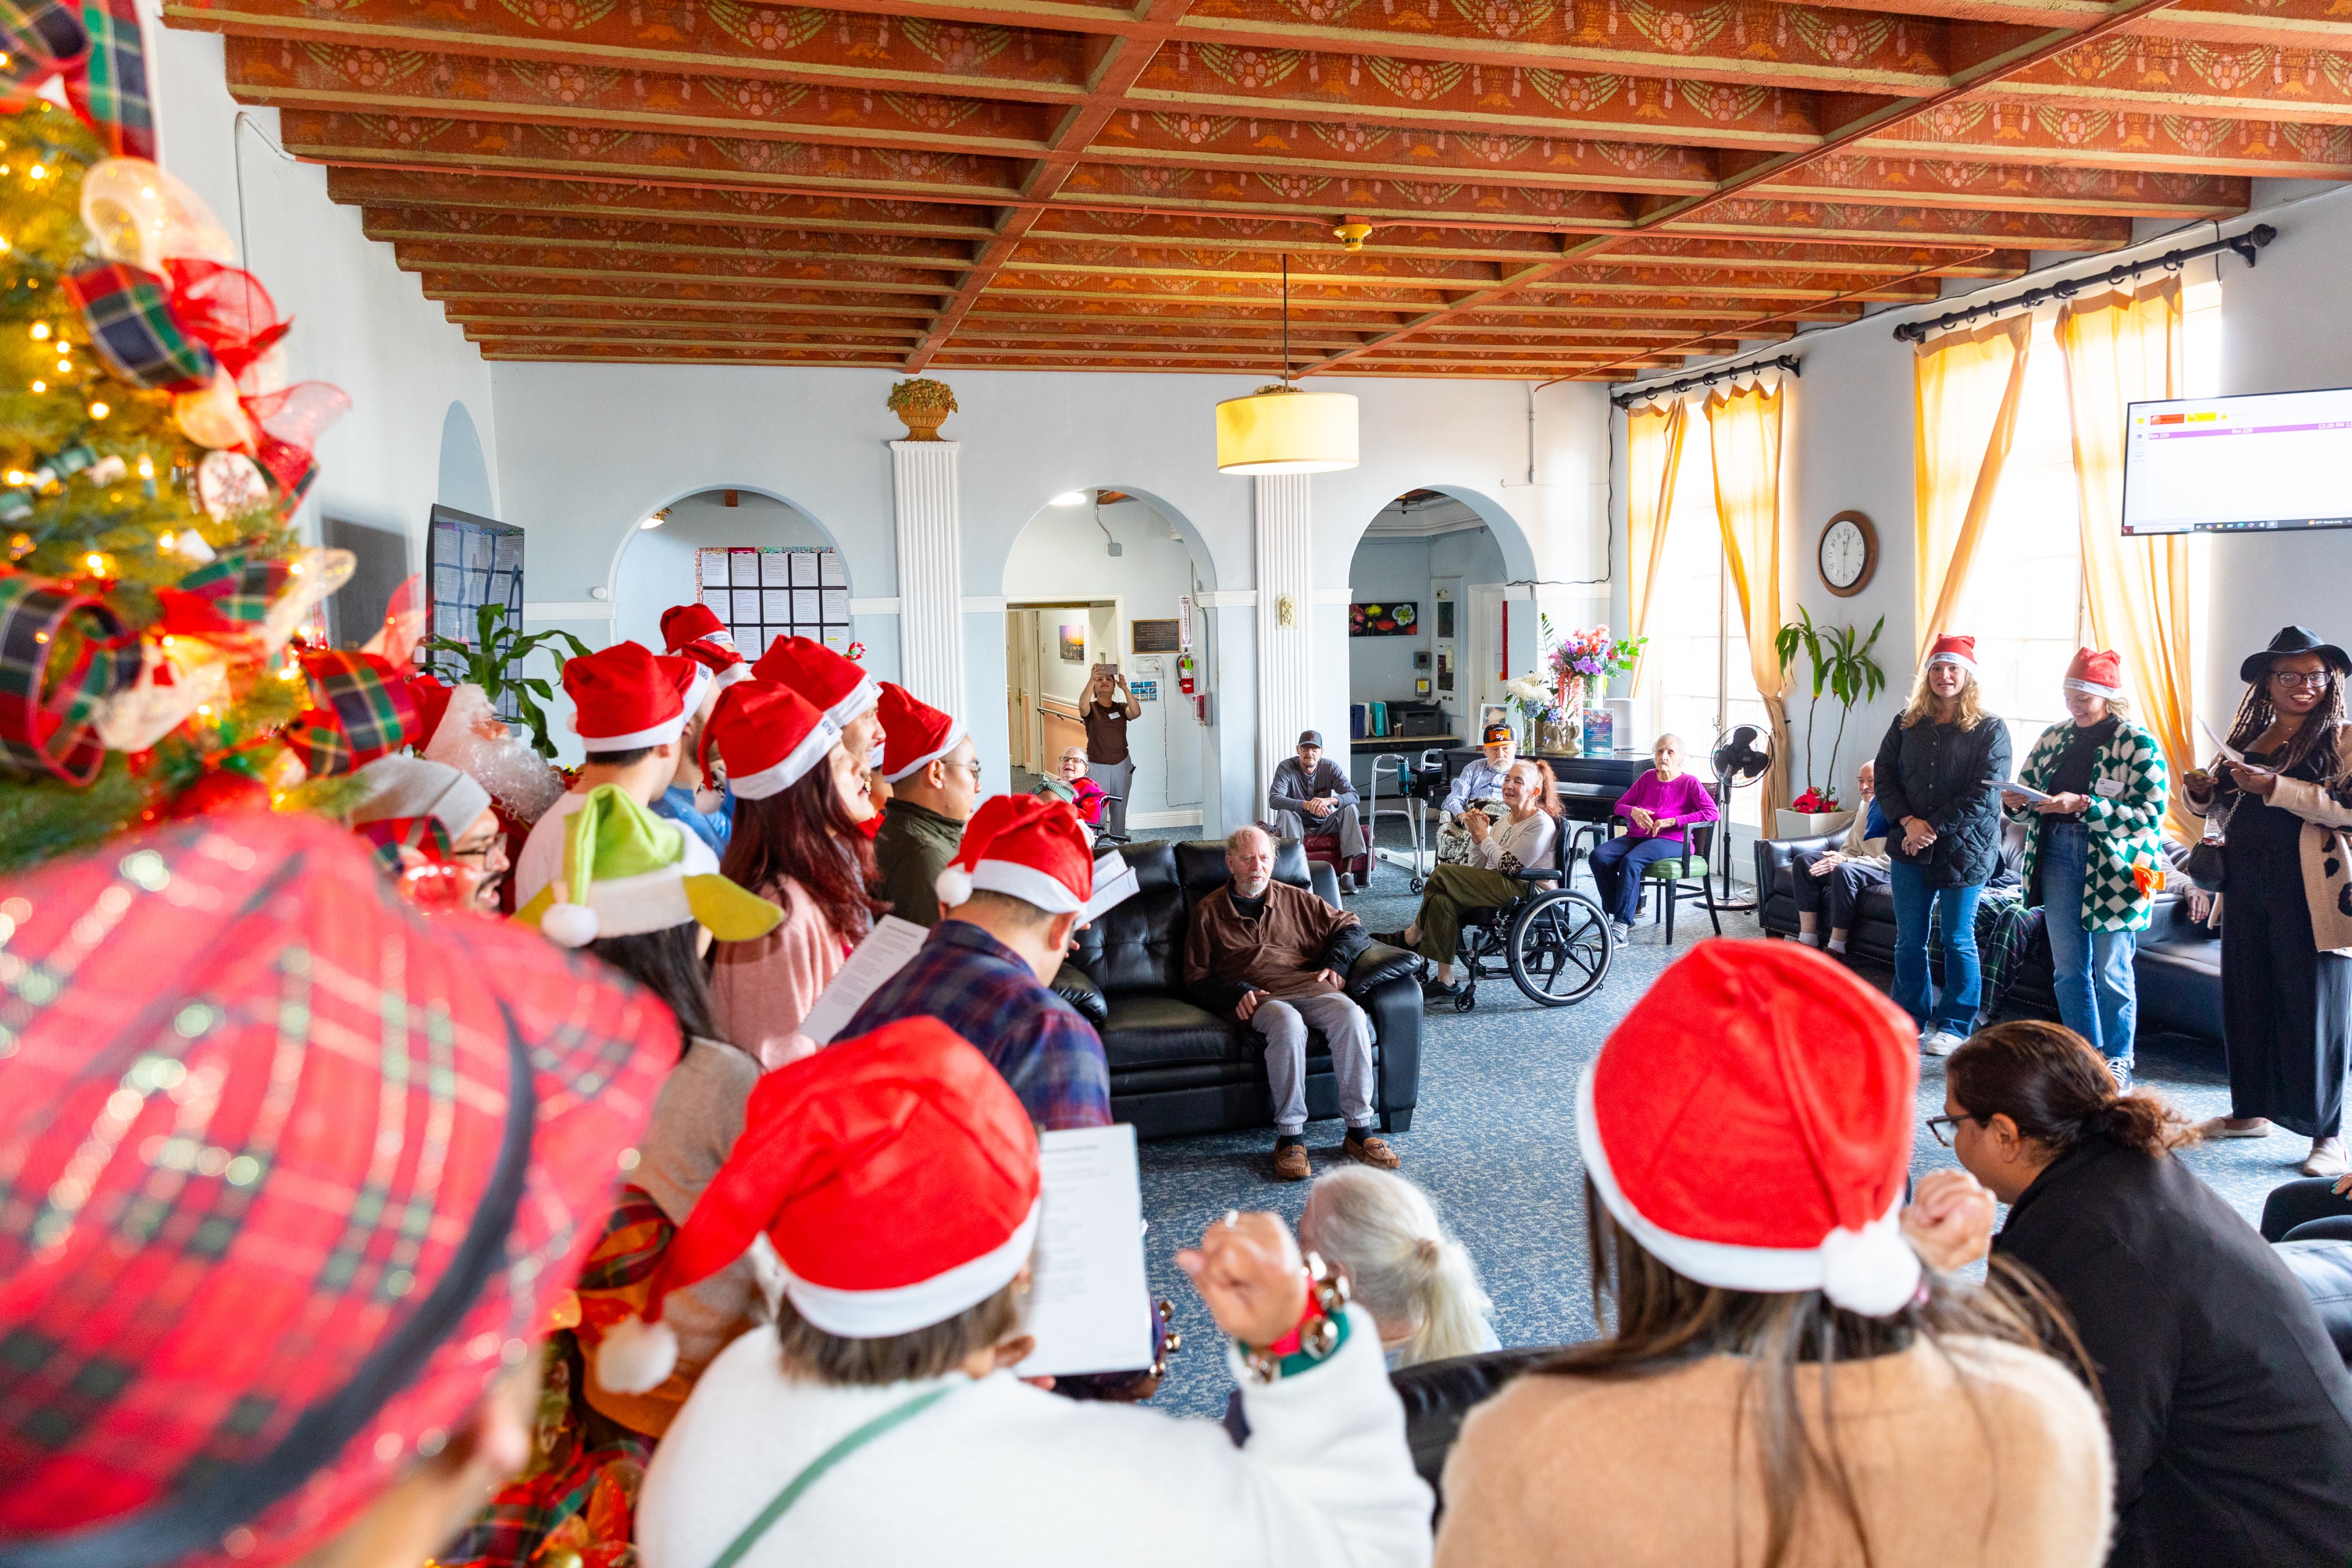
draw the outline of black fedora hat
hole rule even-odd
[[[2266,649],[2248,657],[2241,664],[2241,679],[2250,684],[2263,678],[2274,659],[2282,656],[2314,654],[2320,656],[2338,675],[2352,674],[2352,660],[2340,647],[2322,642],[2318,635],[2300,626],[2289,626],[2277,634]]]

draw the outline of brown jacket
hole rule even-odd
[[[1314,974],[1329,966],[1343,975],[1370,942],[1357,916],[1334,908],[1312,893],[1284,882],[1269,883],[1266,904],[1259,920],[1244,920],[1232,902],[1230,884],[1201,900],[1193,910],[1184,949],[1184,982],[1201,1005],[1221,1015],[1230,1013],[1245,992],[1261,989],[1279,997],[1304,995],[1322,988],[1312,984]]]
[[[1445,1512],[1436,1544],[1436,1568],[1615,1568],[1647,1563],[1748,1568],[1761,1561],[1767,1518],[1757,1446],[1739,1412],[1758,1400],[1745,1359],[1720,1354],[1648,1375],[1608,1380],[1526,1373],[1469,1415],[1444,1469]],[[1840,1366],[1834,1373],[1834,1430],[1878,1568],[2098,1568],[2107,1550],[2113,1482],[2107,1430],[2088,1392],[2055,1362],[2035,1351],[1969,1337]],[[1790,1563],[1807,1568],[1857,1568],[1864,1561],[1851,1530],[1811,1500],[1801,1505]],[[1820,1391],[1800,1373],[1801,1399],[1817,1411]]]

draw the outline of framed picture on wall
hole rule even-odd
[[[1435,635],[1440,637],[1452,637],[1455,636],[1455,605],[1454,601],[1441,597],[1435,604],[1436,620]]]
[[[1087,627],[1084,622],[1059,625],[1057,646],[1060,659],[1065,662],[1082,663],[1086,661]]]
[[[1349,605],[1349,636],[1354,637],[1410,637],[1419,635],[1417,602],[1390,602],[1385,604],[1361,603]]]

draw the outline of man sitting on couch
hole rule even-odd
[[[1265,1061],[1276,1113],[1276,1175],[1283,1180],[1306,1180],[1312,1173],[1304,1142],[1307,1031],[1319,1028],[1328,1043],[1347,1129],[1342,1152],[1381,1169],[1395,1169],[1401,1162],[1375,1129],[1372,1029],[1367,1014],[1344,993],[1344,975],[1370,942],[1357,916],[1339,910],[1307,890],[1272,880],[1276,844],[1263,828],[1239,828],[1225,842],[1232,883],[1202,900],[1193,910],[1185,947],[1184,979],[1199,1005],[1214,1014],[1245,1022],[1265,1040]]]

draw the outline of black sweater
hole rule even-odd
[[[2119,1520],[2109,1568],[2279,1568],[2352,1560],[2352,1380],[2308,1298],[2256,1231],[2176,1157],[2149,1157],[2097,1136],[2079,1144],[2042,1173],[2012,1207],[1995,1249],[2039,1275],[2068,1309],[2097,1371],[2114,1442]]]
[[[1988,785],[2011,777],[2011,744],[2006,726],[1997,717],[1985,716],[1972,731],[1925,719],[1906,730],[1897,716],[1875,755],[1875,796],[1891,828],[1886,848],[1894,863],[1920,868],[1927,888],[1982,885],[1990,879],[1999,861],[2001,824],[1998,792]],[[1937,831],[1937,838],[1916,857],[1903,850],[1905,817],[1919,816]]]

